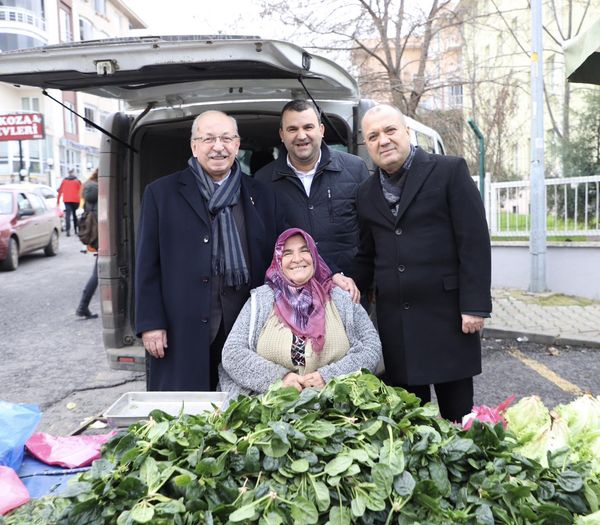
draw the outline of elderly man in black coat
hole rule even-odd
[[[429,154],[411,144],[409,132],[402,113],[393,106],[379,105],[367,110],[362,121],[362,130],[370,156],[379,169],[360,188],[357,205],[360,227],[360,243],[354,276],[361,290],[368,288],[374,281],[378,327],[382,340],[387,382],[415,393],[424,402],[431,401],[430,384],[434,385],[441,415],[455,422],[471,410],[473,403],[473,376],[481,372],[480,331],[491,311],[491,255],[489,235],[482,200],[462,158]]]
[[[208,391],[216,388],[222,346],[252,288],[263,284],[265,272],[270,263],[273,247],[283,221],[279,214],[272,190],[242,173],[236,158],[240,145],[236,121],[222,112],[206,111],[198,116],[192,125],[191,144],[192,156],[184,170],[158,179],[146,188],[143,197],[136,250],[135,294],[136,298],[136,330],[150,356],[148,389],[164,391]]]

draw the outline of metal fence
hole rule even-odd
[[[546,194],[546,224],[547,236],[578,236],[589,237],[600,236],[600,175],[586,177],[550,178],[545,180]],[[531,223],[530,204],[530,181],[516,181],[491,183],[488,175],[485,185],[485,206],[491,236],[522,237],[529,235]],[[478,177],[473,179],[478,183]]]

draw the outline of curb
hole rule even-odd
[[[525,337],[531,342],[547,345],[570,346],[580,346],[592,348],[600,348],[600,340],[593,340],[572,336],[563,337],[556,335],[537,333],[532,333],[524,331],[513,330],[502,328],[483,328],[482,337],[487,338],[516,339],[519,337]]]

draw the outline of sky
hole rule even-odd
[[[254,36],[258,36],[262,38],[283,38],[281,24],[258,16],[261,9],[259,0],[169,0],[165,2],[160,2],[144,0],[125,0],[126,4],[147,24],[149,32],[153,34],[194,34],[198,35],[231,34]]]

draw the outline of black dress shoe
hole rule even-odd
[[[77,309],[76,311],[76,315],[85,319],[93,319],[98,318],[98,314],[93,313],[87,308],[85,309]]]

